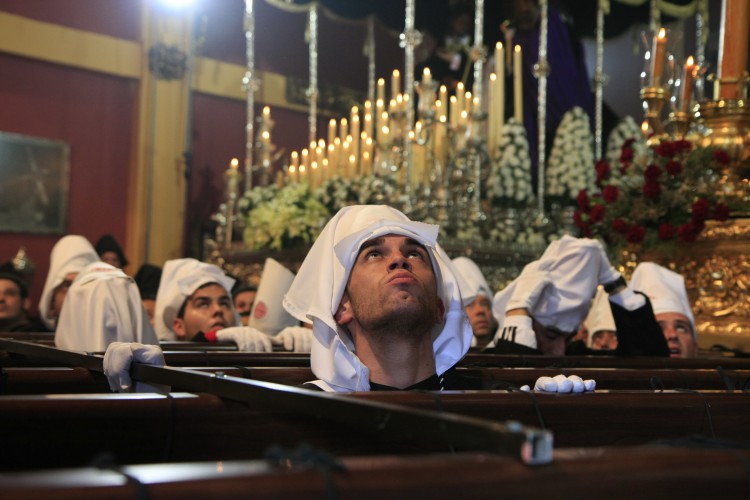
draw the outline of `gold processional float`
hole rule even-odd
[[[644,34],[645,56],[641,95],[647,113],[641,127],[628,117],[612,132],[605,147],[602,137],[602,96],[607,77],[602,71],[604,17],[609,8],[608,0],[598,2],[596,67],[594,72],[595,124],[592,135],[585,112],[574,108],[561,121],[548,159],[545,150],[544,127],[539,127],[538,191],[532,192],[529,151],[522,116],[521,48],[496,44],[491,74],[484,72],[487,55],[483,45],[484,0],[475,0],[475,46],[464,48],[473,58],[474,84],[470,92],[460,84],[453,96],[437,85],[426,68],[420,82],[414,82],[414,50],[421,42],[421,34],[414,29],[414,0],[406,1],[405,28],[399,39],[405,51],[405,70],[393,70],[388,100],[384,80],[375,78],[373,19],[369,19],[365,46],[369,48],[368,99],[347,117],[329,121],[326,139],[318,138],[317,18],[323,8],[314,2],[301,8],[308,9],[310,76],[306,93],[309,103],[309,147],[290,154],[281,171],[272,176],[275,148],[271,140],[272,120],[268,106],[256,121],[254,95],[260,85],[254,74],[254,0],[246,0],[247,71],[242,83],[248,95],[243,195],[237,195],[240,184],[239,160],[233,160],[227,172],[227,199],[215,217],[218,224],[215,238],[206,240],[205,257],[241,279],[258,284],[265,257],[273,257],[295,271],[321,227],[341,206],[357,203],[386,203],[402,210],[412,218],[440,224],[442,244],[452,256],[465,255],[475,259],[496,291],[516,276],[527,262],[539,257],[549,242],[567,232],[605,240],[611,258],[627,276],[639,261],[652,260],[681,273],[686,279],[702,349],[718,346],[750,353],[750,186],[750,111],[747,99],[750,1],[723,0],[718,71],[708,75],[704,56],[706,0],[697,0],[685,8],[696,20],[696,54],[679,65],[670,47],[670,32],[659,26],[658,3],[652,1],[650,33]],[[547,1],[541,1],[539,58],[534,70],[538,83],[538,122],[545,121],[547,73]],[[505,73],[512,73],[514,116],[504,123]],[[712,98],[705,96],[708,82],[713,84]]]

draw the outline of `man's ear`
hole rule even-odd
[[[445,307],[441,298],[438,297],[436,300],[437,300],[437,311],[436,324],[440,324],[443,322],[445,315]]]
[[[353,315],[350,298],[347,292],[345,292],[334,315],[334,319],[338,325],[345,326],[353,320]]]
[[[184,341],[186,336],[186,333],[184,321],[182,318],[176,318],[173,320],[172,331],[176,334],[177,340]]]

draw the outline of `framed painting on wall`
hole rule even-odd
[[[14,232],[52,234],[62,234],[66,232],[69,185],[69,145],[65,142],[9,133],[0,132],[0,232]]]

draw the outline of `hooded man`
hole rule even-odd
[[[41,320],[49,330],[54,331],[56,327],[68,289],[79,272],[91,263],[99,261],[99,256],[86,238],[76,235],[67,235],[59,240],[52,249],[50,257],[50,266],[38,307]]]
[[[636,268],[631,279],[631,287],[645,294],[650,299],[656,320],[660,326],[669,348],[670,356],[686,358],[697,356],[697,337],[694,318],[686,290],[684,278],[678,274],[654,263],[648,262],[642,262]]]
[[[129,263],[122,249],[113,236],[108,234],[101,237],[96,243],[94,247],[101,260],[119,269],[124,269]]]
[[[464,298],[464,308],[470,322],[474,336],[472,340],[472,347],[484,347],[492,340],[498,325],[492,313],[492,302],[493,294],[482,272],[476,263],[467,257],[458,257],[452,260],[454,268],[459,272],[460,286],[462,297],[474,297],[470,302]]]
[[[138,289],[133,279],[124,274],[121,270],[103,262],[93,262],[80,272],[70,287],[60,316],[55,334],[55,345],[64,349],[78,351],[103,352],[111,342],[138,342],[144,344],[158,345],[158,341],[142,303]]]
[[[12,264],[9,262],[0,266],[0,331],[4,332],[25,331],[33,331],[32,325],[27,314],[30,304],[30,300],[28,296],[28,287],[22,275],[15,270]]]
[[[284,307],[300,321],[313,322],[313,336],[310,367],[319,380],[309,383],[322,390],[340,392],[397,389],[415,389],[438,390],[450,387],[455,379],[451,369],[466,353],[473,337],[470,325],[464,313],[455,271],[450,260],[436,242],[438,226],[412,221],[399,211],[386,206],[350,206],[342,209],[328,222],[308,254],[284,300]]]

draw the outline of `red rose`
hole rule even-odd
[[[658,165],[654,164],[650,164],[644,172],[644,177],[647,183],[655,183],[660,177],[662,172]]]
[[[670,175],[675,176],[679,175],[683,170],[683,165],[679,162],[674,160],[670,160],[665,164],[665,169]]]
[[[593,205],[589,214],[592,223],[600,222],[603,218],[606,210],[604,206],[599,204]]]
[[[605,187],[602,193],[603,199],[608,203],[612,203],[616,202],[619,197],[619,189],[615,186],[610,185]]]
[[[589,211],[589,205],[590,201],[588,196],[587,189],[582,189],[579,193],[577,197],[577,204],[579,208],[583,211]]]
[[[719,221],[725,221],[729,219],[730,213],[730,208],[725,204],[719,201],[714,208],[713,218]]]
[[[674,144],[675,148],[679,154],[690,152],[692,149],[692,144],[690,141],[682,140],[678,140],[674,142]]]
[[[720,149],[713,152],[715,153],[713,154],[714,158],[720,165],[725,166],[729,164],[731,160],[728,154],[725,150]]]
[[[629,228],[626,236],[626,240],[631,243],[638,243],[642,242],[645,236],[645,232],[646,232],[645,228],[641,226],[634,225]]]
[[[661,193],[661,186],[657,183],[646,183],[643,187],[643,193],[646,198],[650,199],[657,198]]]
[[[710,215],[710,205],[709,201],[703,198],[700,198],[692,204],[692,218],[693,222],[701,222],[706,220]]]
[[[662,141],[656,146],[655,151],[657,155],[667,158],[671,158],[676,154],[677,149],[673,143],[669,141]]]
[[[631,148],[627,147],[623,147],[621,151],[620,159],[620,163],[623,164],[629,164],[632,160],[634,157],[634,150]]]
[[[658,235],[661,240],[668,240],[672,239],[675,235],[675,228],[671,224],[667,223],[662,223],[658,229]]]
[[[629,231],[630,227],[627,222],[620,218],[617,218],[612,221],[612,229],[616,232],[620,234],[625,234]]]
[[[606,160],[602,159],[597,162],[595,167],[596,173],[596,184],[599,185],[605,180],[608,179],[610,171],[610,165]]]
[[[705,226],[701,223],[697,223],[691,222],[689,223],[683,224],[678,227],[678,236],[680,241],[687,242],[694,242],[702,231]]]

